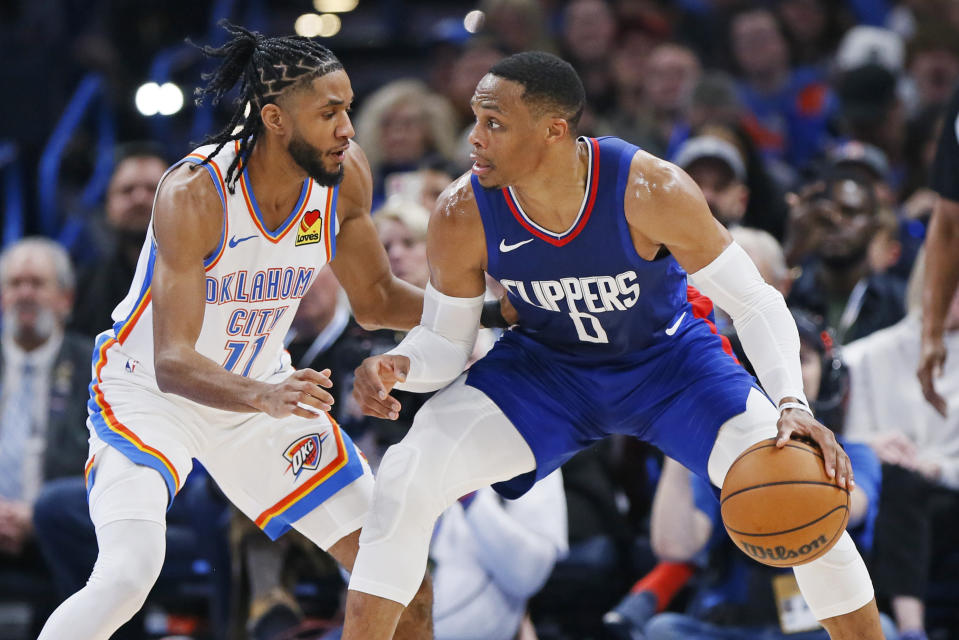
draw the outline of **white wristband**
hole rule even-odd
[[[778,409],[781,415],[784,410],[789,409],[798,409],[807,412],[811,416],[815,417],[810,407],[800,402],[785,402],[779,405]]]

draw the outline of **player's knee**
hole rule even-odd
[[[133,533],[123,544],[101,549],[88,585],[102,594],[103,598],[112,602],[114,607],[127,613],[131,616],[142,606],[158,577],[163,565],[165,553],[165,537],[162,526],[146,521],[143,530]]]
[[[847,531],[843,533],[836,544],[824,555],[808,563],[794,567],[794,572],[801,591],[810,609],[819,621],[856,611],[870,602],[874,595],[871,579],[864,562]]]
[[[404,441],[389,448],[382,461],[378,470],[371,511],[363,528],[360,543],[370,543],[394,535],[401,519],[417,528],[430,528],[434,519],[442,512],[439,487],[430,461],[424,459],[424,451],[418,446],[408,444]]]

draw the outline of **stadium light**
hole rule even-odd
[[[309,13],[298,16],[294,24],[294,29],[297,35],[304,37],[311,38],[319,36],[323,28],[323,20],[321,16],[315,13]]]
[[[147,82],[139,87],[135,95],[135,106],[141,114],[148,117],[158,115],[170,116],[177,113],[182,109],[184,102],[184,96],[182,91],[176,84],[169,82],[159,85],[154,82]]]
[[[318,13],[345,13],[354,10],[358,4],[358,0],[313,0],[313,6]]]
[[[320,16],[322,23],[322,27],[319,35],[322,37],[331,37],[337,34],[341,28],[341,20],[338,15],[327,13]]]
[[[483,11],[477,10],[473,10],[466,14],[463,21],[464,28],[471,34],[476,33],[481,29],[485,20],[485,15]]]

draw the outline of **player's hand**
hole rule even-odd
[[[333,396],[323,388],[332,388],[331,369],[325,369],[319,372],[312,369],[302,369],[297,371],[281,382],[269,386],[257,399],[254,405],[263,412],[275,418],[284,418],[291,414],[310,419],[315,418],[330,410],[334,401]]]
[[[375,417],[394,420],[398,417],[401,406],[397,400],[389,395],[396,383],[404,381],[409,373],[410,361],[406,356],[384,354],[365,359],[355,371],[354,387],[352,394],[354,399],[361,408],[364,414]]]
[[[919,364],[917,371],[917,376],[921,385],[923,393],[926,399],[944,418],[947,414],[947,404],[945,400],[935,389],[934,380],[941,377],[946,356],[946,349],[941,336],[937,339],[923,336],[921,346]]]
[[[829,477],[836,480],[838,485],[851,491],[855,487],[854,476],[850,460],[845,452],[837,442],[834,434],[831,430],[821,424],[810,414],[800,409],[784,409],[778,423],[778,435],[776,445],[779,449],[786,445],[792,436],[805,436],[812,439],[819,447],[823,454],[826,472]]]

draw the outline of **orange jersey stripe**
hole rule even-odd
[[[290,230],[297,226],[311,196],[313,180],[309,180],[306,188],[306,192],[298,209],[295,214],[291,216],[288,224],[280,230],[273,232],[273,235],[264,228],[259,219],[256,213],[256,209],[246,185],[246,181],[242,175],[238,181],[240,185],[249,214],[255,225],[264,237],[271,242],[275,244],[281,240],[288,234]]]
[[[142,442],[139,437],[117,419],[113,412],[112,408],[106,400],[100,388],[101,372],[107,361],[107,351],[114,344],[119,342],[112,338],[104,342],[100,350],[100,355],[95,370],[97,381],[93,388],[94,392],[93,400],[100,409],[105,422],[109,428],[123,437],[130,442],[140,450],[157,458],[170,471],[177,489],[181,486],[179,476],[174,466],[162,452]],[[130,325],[135,324],[131,321]]]
[[[336,213],[331,211],[333,193],[333,189],[329,188],[327,192],[327,196],[324,225],[324,240],[327,259],[328,261],[332,258],[331,253],[331,229],[332,225],[331,218]]]
[[[281,514],[305,496],[313,489],[346,465],[349,459],[341,433],[335,420],[327,414],[334,427],[334,431],[338,453],[336,458],[323,469],[314,474],[307,482],[256,518],[255,523],[258,527],[263,528],[268,524],[271,519]]]

